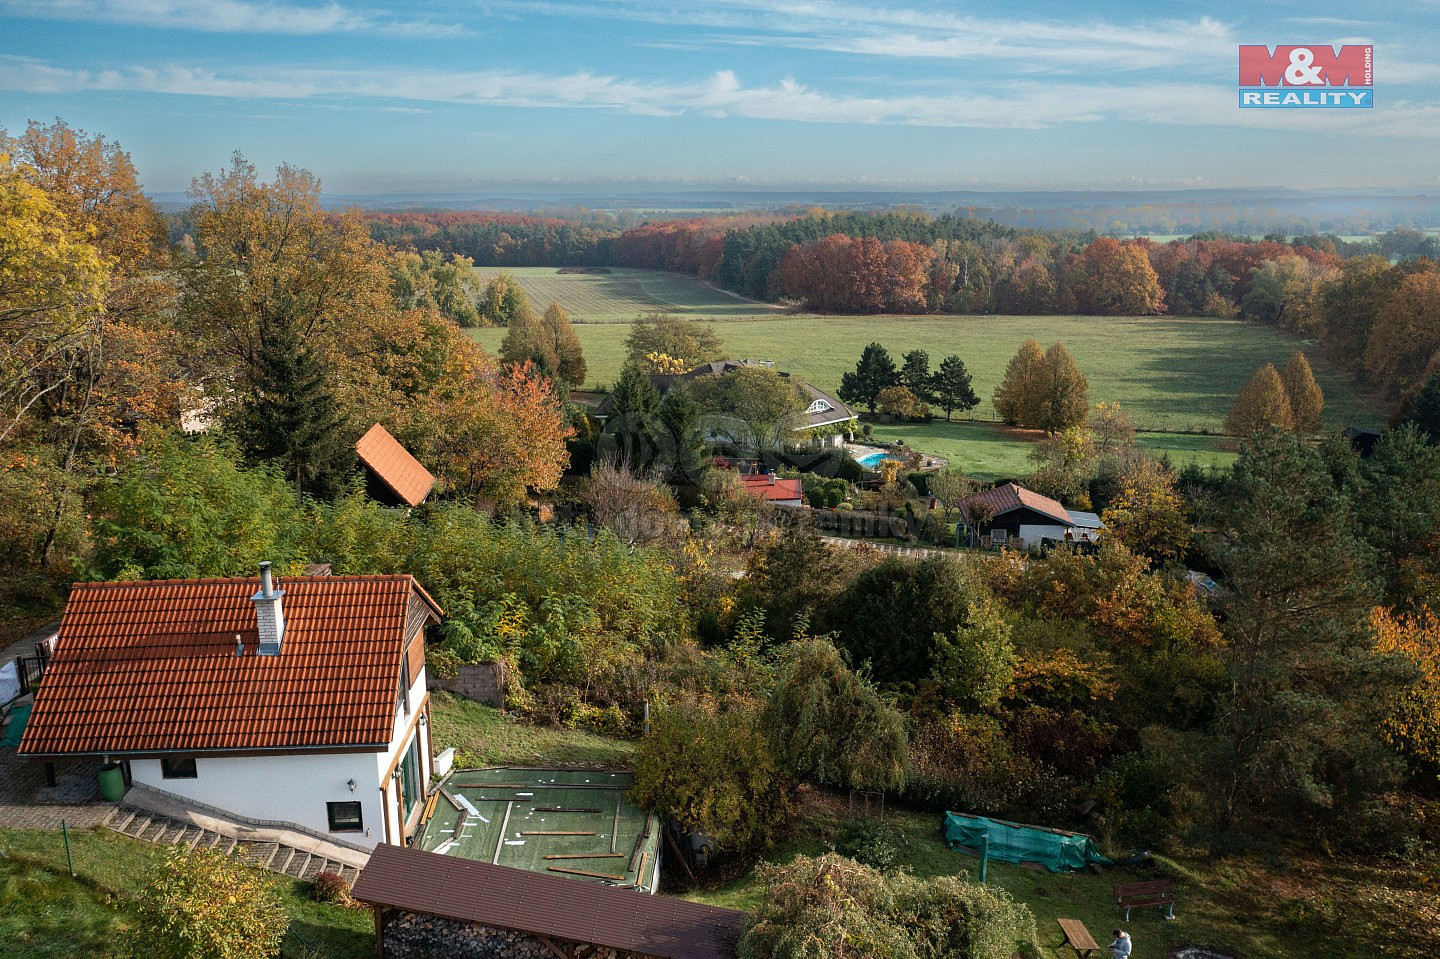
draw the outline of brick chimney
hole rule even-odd
[[[251,599],[255,606],[259,638],[258,655],[276,656],[280,655],[285,629],[285,622],[282,604],[283,590],[276,590],[273,584],[271,570],[271,562],[260,562],[261,588]]]

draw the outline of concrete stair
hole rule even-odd
[[[353,884],[359,873],[356,866],[278,842],[244,840],[147,810],[119,804],[102,823],[108,828],[123,835],[160,845],[170,845],[191,851],[204,849],[244,857],[263,868],[292,878],[310,880],[323,871],[338,874],[349,884]]]

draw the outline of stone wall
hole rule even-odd
[[[384,959],[555,959],[554,953],[536,937],[476,924],[464,923],[432,916],[401,913],[387,921],[383,935]],[[646,959],[641,954],[624,952],[601,947],[586,955],[595,959]]]
[[[427,670],[427,687],[445,690],[465,698],[497,707],[504,707],[505,679],[503,663],[495,663],[461,666],[455,679],[442,678]]]

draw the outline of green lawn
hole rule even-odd
[[[729,320],[773,316],[780,312],[780,308],[734,296],[710,286],[699,279],[682,274],[614,267],[603,273],[560,273],[556,267],[523,267],[515,268],[479,267],[475,269],[483,283],[502,272],[508,272],[517,279],[536,311],[541,312],[552,302],[558,302],[576,324],[629,323],[638,315],[657,312]]]
[[[541,765],[583,766],[594,768],[629,768],[635,744],[574,730],[536,727],[517,720],[493,708],[440,691],[431,693],[431,712],[437,749],[456,747],[457,753],[456,768],[471,768],[496,765],[536,766]]]
[[[133,921],[128,902],[139,893],[161,848],[102,829],[74,831],[69,835],[77,878],[70,879],[60,832],[0,829],[0,954],[7,959],[72,959],[76,957],[121,957],[122,940]],[[317,902],[310,896],[310,883],[274,875],[273,880],[291,920],[292,937],[306,943],[326,959],[367,959],[374,951],[373,921],[368,910],[346,909]]]
[[[1209,318],[1044,316],[902,316],[830,317],[801,314],[744,318],[696,308],[693,313],[713,317],[727,353],[734,358],[768,359],[830,392],[838,389],[842,373],[852,369],[866,343],[879,340],[897,358],[910,349],[926,349],[934,366],[944,356],[955,352],[965,360],[981,402],[974,415],[993,419],[992,395],[1020,342],[1031,337],[1046,345],[1063,340],[1089,378],[1093,401],[1119,402],[1139,426],[1145,429],[1192,432],[1219,429],[1236,395],[1258,367],[1269,361],[1280,367],[1297,347],[1305,350],[1325,394],[1327,426],[1380,425],[1384,409],[1333,373],[1318,349],[1291,336],[1243,322]],[[588,362],[590,385],[610,384],[618,377],[629,320],[646,309],[635,309],[615,322],[587,324],[577,329]],[[488,351],[497,352],[504,330],[473,330],[473,335]],[[582,275],[558,277],[580,286],[606,280],[606,276]],[[696,283],[688,278],[653,273],[656,283]]]
[[[990,863],[987,880],[1002,887],[1034,913],[1043,946],[1060,942],[1057,917],[1081,919],[1103,945],[1114,927],[1121,924],[1133,936],[1136,959],[1161,959],[1177,948],[1192,944],[1251,959],[1407,957],[1432,954],[1440,916],[1434,897],[1425,892],[1419,871],[1415,867],[1297,859],[1266,863],[1255,859],[1235,859],[1212,865],[1199,860],[1181,865],[1165,860],[1143,867],[1057,875],[1004,863]],[[908,840],[900,863],[919,877],[962,874],[976,877],[976,858],[948,850],[941,839],[939,814],[891,808],[886,817]],[[845,814],[844,800],[811,792],[792,835],[773,850],[768,858],[779,862],[827,851]],[[1176,920],[1166,921],[1157,909],[1136,909],[1126,924],[1113,904],[1113,883],[1170,877],[1176,890]],[[695,901],[752,910],[764,895],[751,870],[721,886],[684,894]]]

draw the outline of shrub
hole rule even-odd
[[[877,817],[857,816],[846,820],[837,834],[835,842],[836,851],[862,864],[878,870],[887,870],[894,866],[908,842],[904,834]]]
[[[352,897],[350,887],[343,877],[337,873],[325,871],[317,874],[312,881],[312,895],[319,902],[348,907],[356,905],[356,901]]]
[[[171,850],[160,862],[155,875],[136,903],[137,921],[131,934],[134,953],[152,959],[270,959],[278,953],[290,923],[272,883],[259,870],[215,852],[186,853]]]

